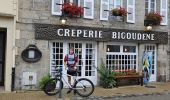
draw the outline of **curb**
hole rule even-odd
[[[133,97],[146,96],[153,96],[166,95],[170,95],[170,92],[160,92],[162,93],[156,92],[158,93],[152,93],[144,94],[140,93],[134,94],[124,94],[120,95],[106,96],[93,96],[85,98],[78,97],[76,98],[72,98],[69,100],[100,100],[111,99],[122,98],[129,97]]]

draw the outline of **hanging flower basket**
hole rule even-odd
[[[160,25],[160,24],[162,20],[162,16],[158,13],[150,12],[152,13],[149,13],[145,16],[145,20],[151,20],[153,22],[150,24],[155,25]]]
[[[65,3],[63,4],[62,5],[62,9],[61,10],[66,16],[71,17],[81,17],[81,16],[83,13],[83,7],[77,6],[76,4],[72,3]]]
[[[119,7],[121,8],[115,8],[111,10],[111,15],[114,16],[127,16],[127,12],[125,8]]]

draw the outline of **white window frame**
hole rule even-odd
[[[151,9],[151,0],[148,0],[148,13],[150,13]],[[155,9],[154,7],[154,12],[156,12],[156,6],[157,8],[156,3],[158,1],[155,0],[154,5]],[[146,4],[146,0],[145,0],[145,2]],[[145,7],[145,9],[146,9],[146,8]],[[145,13],[146,15],[146,12]]]
[[[92,9],[91,7],[92,11],[92,16],[87,16],[85,15],[85,11],[89,9],[84,9],[84,18],[87,19],[94,19],[94,2],[96,1],[92,0],[91,0],[92,2]],[[85,2],[85,0],[84,0],[83,4],[84,2],[83,6],[84,4],[84,7],[86,7]]]
[[[107,43],[106,47],[108,45],[120,45],[120,52],[106,52],[106,55],[136,55],[136,71],[138,71],[138,66],[139,68],[138,63],[138,45],[137,44],[125,43],[109,43],[111,42]],[[123,50],[123,46],[136,46],[136,52],[134,53],[130,52],[124,53]],[[107,62],[107,59],[106,60]],[[121,69],[122,69],[122,68],[121,67]]]
[[[166,1],[166,9],[162,9],[162,0],[160,0],[160,15],[164,15],[162,14],[162,10],[166,10],[166,17],[165,15],[166,19],[166,22],[164,23],[161,22],[161,25],[167,25],[168,23],[168,7],[169,9],[167,0]],[[164,1],[165,1],[166,0],[164,0]]]
[[[114,5],[119,1],[115,0],[109,0],[109,9],[112,10],[114,8],[120,8],[115,6],[117,5]],[[122,7],[123,7],[123,0],[120,0],[121,5],[119,6]]]
[[[128,0],[127,1],[127,12],[128,12],[129,12],[128,7],[134,8],[133,9],[133,11],[134,13],[130,13],[133,14],[133,18],[134,18],[133,20],[129,20],[128,18],[129,14],[127,13],[127,21],[129,23],[135,23],[135,8],[136,7],[135,4],[135,0],[133,0],[134,5],[133,6],[129,6],[128,4]]]
[[[54,0],[52,0],[51,3],[52,3],[51,6],[51,11],[52,15],[61,15],[62,13],[62,11],[58,12],[54,12],[54,4],[55,6]],[[62,0],[60,0],[61,5],[63,2],[62,1]],[[63,7],[60,5],[57,6],[60,6],[60,9]]]

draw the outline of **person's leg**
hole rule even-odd
[[[71,86],[71,76],[68,76],[68,82]]]

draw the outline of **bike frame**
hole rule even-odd
[[[75,76],[71,76],[73,75],[66,74],[62,72],[60,73],[62,73],[61,78],[67,85],[68,87],[74,90],[81,89],[85,88],[84,87],[84,84],[81,82],[80,81],[81,85],[82,88],[75,88],[70,85],[63,76],[63,75],[68,76],[74,77],[73,78],[74,81],[73,86],[74,86],[78,79],[77,80],[77,75]]]

